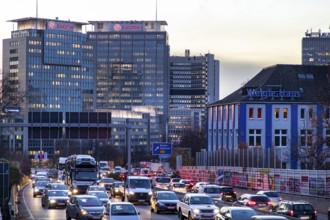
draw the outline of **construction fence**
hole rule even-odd
[[[263,190],[275,190],[282,193],[296,194],[317,197],[330,198],[330,170],[298,170],[284,169],[262,168],[215,166],[182,166],[177,168],[181,177],[198,181],[205,181],[218,183],[235,187]]]

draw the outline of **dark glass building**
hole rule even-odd
[[[93,31],[87,33],[89,42],[95,44],[96,54],[96,89],[97,87],[96,108],[101,109],[130,110],[134,106],[153,106],[157,107],[157,114],[160,115],[160,128],[164,137],[165,131],[165,125],[168,119],[168,115],[169,73],[169,53],[168,36],[163,27],[168,24],[164,21],[89,21],[93,26]]]

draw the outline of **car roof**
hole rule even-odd
[[[206,194],[198,193],[189,193],[185,194],[188,195],[192,197],[200,196],[205,197],[209,197],[210,199],[210,196]]]
[[[175,194],[175,192],[171,191],[157,191],[157,194],[163,194],[168,193]]]
[[[250,207],[248,207],[234,206],[224,206],[220,209],[235,210],[255,210]]]
[[[112,205],[125,204],[131,205],[135,207],[134,204],[133,204],[130,202],[112,202],[108,204]]]
[[[258,217],[258,219],[263,220],[287,220],[287,218],[283,216],[275,215],[254,215],[256,216],[252,216],[251,218],[256,217]]]
[[[83,195],[74,195],[75,197],[80,198],[98,198],[96,196],[92,195],[85,194]]]

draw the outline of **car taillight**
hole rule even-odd
[[[193,186],[194,184],[195,183],[190,183],[190,186]]]
[[[290,210],[289,213],[292,217],[294,214],[293,210]]]
[[[284,200],[280,197],[279,200],[280,201]]]
[[[256,205],[256,202],[254,201],[248,201],[248,205]]]
[[[315,209],[314,213],[316,217],[317,215],[317,211]]]
[[[273,205],[272,202],[267,202],[268,205]]]
[[[235,190],[233,193],[236,194],[237,194]]]

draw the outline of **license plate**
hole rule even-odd
[[[58,203],[58,205],[65,205],[65,203]]]
[[[309,216],[300,216],[300,219],[310,219]]]
[[[209,213],[211,214],[203,214],[203,216],[210,217],[208,216],[213,216],[213,214]]]
[[[231,198],[231,196],[224,196],[227,198]]]
[[[262,206],[263,207],[267,205],[263,204],[260,204],[257,206]]]
[[[146,200],[138,200],[138,202],[144,202]]]
[[[175,209],[177,207],[173,206],[169,206],[168,209]]]

